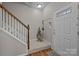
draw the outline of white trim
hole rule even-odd
[[[23,41],[18,39],[18,38],[14,36],[10,33],[2,28],[0,28],[0,30],[6,33],[20,42],[26,46],[27,46],[27,43],[23,42]]]

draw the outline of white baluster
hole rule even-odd
[[[15,24],[14,26],[15,23],[14,22],[15,20],[13,16],[12,21],[12,33],[15,37]]]
[[[18,22],[18,40],[19,38],[19,20]]]
[[[9,31],[11,34],[11,15],[9,13]]]
[[[21,28],[21,23],[19,21],[19,40],[21,40],[20,36],[21,36],[20,32],[21,32],[20,26]]]
[[[17,26],[17,22],[15,18],[15,36],[17,36],[17,30],[16,32]]]
[[[14,17],[14,36],[16,36],[15,31],[16,27],[15,29],[15,21],[16,21]]]
[[[6,11],[6,29],[8,32],[8,13]]]
[[[12,17],[12,26],[11,31],[12,29],[12,33],[14,36],[14,17]]]
[[[27,32],[28,34],[26,27],[25,29],[25,41],[27,44]]]
[[[25,27],[23,25],[23,40],[25,43]]]
[[[22,42],[23,40],[23,24],[22,26]]]
[[[22,25],[21,23],[20,30],[21,30],[20,33],[20,38],[22,41]]]
[[[13,34],[13,16],[11,14],[11,34]]]
[[[5,14],[4,19],[4,28],[6,31],[6,11],[4,9],[4,16]]]
[[[26,42],[25,35],[26,35],[25,32],[25,26],[24,29],[24,42]]]
[[[2,21],[3,25],[3,29],[5,29],[5,10],[3,10],[3,23]]]
[[[2,27],[2,8],[0,8],[0,27]]]
[[[18,39],[18,21],[16,19],[16,36]]]
[[[24,41],[24,25],[23,27],[23,43]]]
[[[9,12],[8,14],[8,33],[10,31],[9,26],[9,22],[10,24],[9,19]]]

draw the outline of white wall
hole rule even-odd
[[[50,43],[52,43],[52,19],[53,18],[44,20],[44,36],[45,40],[46,40]],[[51,21],[51,25],[50,23]]]
[[[28,55],[27,45],[24,44],[20,42],[15,38],[11,36],[7,33],[2,30],[1,29],[0,27],[0,56],[13,56],[24,55]]]
[[[27,25],[28,23],[30,26],[30,39],[35,39],[36,37],[37,30],[40,25],[41,25],[42,15],[42,11],[38,10],[40,9],[31,8],[26,5],[22,3],[13,3],[9,2],[11,3],[7,2],[2,4],[4,5],[4,6],[17,17],[25,24]]]

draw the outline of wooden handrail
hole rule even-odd
[[[27,26],[23,23],[15,16],[10,12],[1,4],[0,3],[0,7],[4,9],[6,11],[17,20],[26,28],[29,29],[28,26]]]

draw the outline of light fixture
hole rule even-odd
[[[39,8],[43,7],[39,4],[36,6]]]

